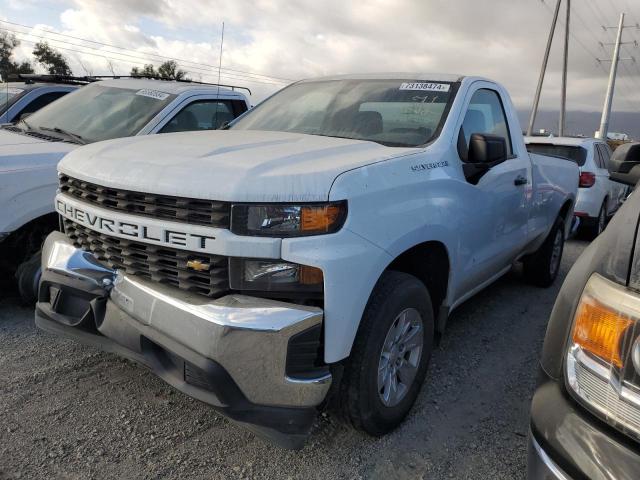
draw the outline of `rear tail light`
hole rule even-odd
[[[579,187],[582,188],[587,188],[592,187],[595,183],[596,177],[594,173],[590,172],[582,172],[580,173],[579,182]]]

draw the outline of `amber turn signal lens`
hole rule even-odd
[[[306,285],[317,285],[323,283],[323,274],[322,270],[315,267],[301,265],[299,273],[299,280],[301,284]]]
[[[343,206],[339,204],[331,204],[333,205],[319,206],[306,206],[301,208],[301,231],[328,232],[333,230],[333,226],[341,220],[343,212]]]
[[[577,310],[573,333],[573,342],[578,345],[584,350],[620,368],[622,367],[623,361],[620,355],[621,341],[625,332],[634,322],[630,319],[620,316],[619,312],[612,310],[589,296],[582,298]]]

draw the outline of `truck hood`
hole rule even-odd
[[[192,132],[135,137],[102,142],[80,148],[65,157],[59,165],[60,172],[86,181],[115,188],[176,196],[238,202],[267,202],[322,201],[327,200],[332,183],[339,174],[361,166],[416,152],[415,148],[388,147],[371,142],[301,134],[277,132],[228,130],[224,131]]]
[[[65,154],[79,147],[75,144],[62,142],[53,142],[0,129],[0,173],[15,172],[25,170],[31,170],[45,168],[51,168],[51,182],[53,185],[56,181],[55,166]]]

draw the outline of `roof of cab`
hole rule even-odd
[[[466,76],[457,74],[448,74],[409,72],[387,72],[385,73],[366,73],[354,74],[336,75],[314,78],[305,79],[301,82],[307,82],[333,80],[347,80],[351,79],[360,80],[378,79],[383,80],[389,80],[408,79],[432,82],[461,82]]]
[[[0,81],[0,91],[4,88],[18,88],[27,91],[42,87],[69,87],[72,89],[78,87],[75,85],[60,83],[56,83],[34,82],[35,83],[27,82],[15,82],[1,83]]]
[[[219,92],[224,95],[232,96],[245,97],[243,93],[230,89],[232,88],[193,82],[182,81],[160,80],[145,78],[110,78],[96,82],[110,87],[134,89],[144,89],[142,88],[152,89],[175,95],[179,95],[184,92],[196,90],[205,91],[214,91]]]
[[[603,140],[589,137],[560,137],[538,136],[525,136],[524,139],[526,144],[533,143],[537,143],[568,146],[584,146],[584,145],[597,142],[601,143],[605,142]]]

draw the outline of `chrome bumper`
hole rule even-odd
[[[101,265],[91,253],[76,248],[64,234],[54,231],[44,242],[42,257],[42,273],[37,311],[42,323],[53,321],[70,330],[81,330],[80,336],[93,329],[96,337],[106,337],[125,349],[128,356],[144,363],[146,340],[165,348],[173,355],[181,351],[180,357],[212,361],[226,371],[250,403],[275,407],[315,407],[323,401],[331,384],[331,375],[327,371],[316,378],[292,379],[285,373],[289,340],[297,334],[322,324],[323,315],[322,309],[239,295],[230,295],[214,300],[108,269]]]
[[[536,440],[532,432],[530,430],[528,442],[528,455],[527,476],[528,480],[572,480],[563,471],[547,454]]]

